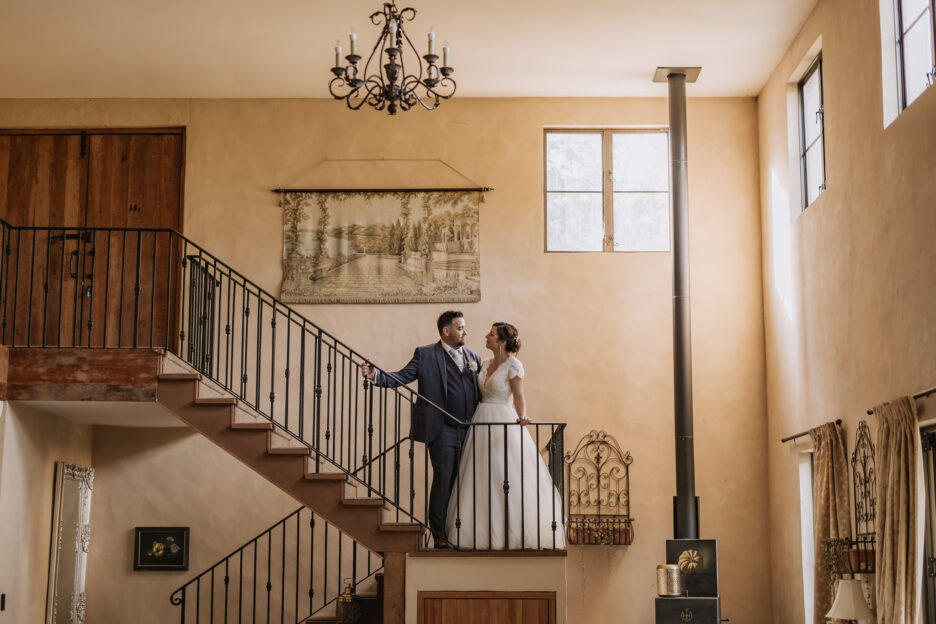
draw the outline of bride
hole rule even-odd
[[[520,347],[518,332],[512,324],[497,322],[486,336],[486,348],[493,352],[493,356],[482,363],[478,378],[482,399],[475,412],[461,452],[461,458],[446,517],[447,540],[459,549],[560,549],[565,547],[562,501],[533,439],[525,426],[528,422],[522,382],[524,375],[523,365],[515,356]]]

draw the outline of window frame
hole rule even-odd
[[[821,50],[797,83],[797,93],[799,116],[799,144],[801,203],[801,211],[805,211],[810,205],[808,187],[809,181],[807,173],[807,152],[817,141],[821,141],[822,178],[819,191],[814,202],[819,198],[826,189],[827,175],[825,153],[826,142],[824,132],[825,128],[824,109],[824,77],[822,67],[822,55]],[[804,86],[816,72],[818,72],[819,92],[819,100],[820,130],[818,135],[810,144],[806,146],[806,128],[804,92]]]
[[[543,137],[543,172],[544,176],[543,191],[543,252],[553,254],[587,254],[610,253],[626,254],[641,253],[670,253],[672,249],[672,216],[670,162],[667,162],[668,176],[667,191],[617,191],[623,192],[667,194],[668,198],[667,229],[668,236],[666,249],[656,250],[614,250],[614,218],[613,157],[613,138],[615,134],[646,134],[663,133],[667,140],[667,151],[669,147],[669,128],[665,126],[650,126],[635,128],[610,128],[606,127],[590,128],[544,128]],[[548,246],[548,201],[549,193],[562,191],[550,191],[548,187],[548,137],[552,134],[600,134],[602,142],[602,182],[601,186],[603,227],[602,246],[601,250],[551,250]],[[595,191],[577,191],[585,193],[598,193]]]
[[[905,73],[906,68],[904,50],[904,39],[907,32],[919,23],[923,15],[918,16],[916,20],[905,28],[901,0],[893,0],[895,14],[895,38],[897,67],[898,101],[900,113],[912,103],[907,101],[907,79]],[[936,72],[936,0],[929,0],[929,16],[931,40],[930,57],[931,72]],[[935,79],[931,78],[930,87],[934,84]]]

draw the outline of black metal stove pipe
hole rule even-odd
[[[692,403],[691,343],[687,182],[686,111],[686,74],[673,72],[667,76],[669,95],[669,143],[671,163],[672,238],[674,376],[675,431],[677,499],[676,504],[676,539],[698,539],[698,520],[695,502],[693,418]]]

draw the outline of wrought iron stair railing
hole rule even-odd
[[[170,602],[180,608],[180,622],[196,624],[222,622],[281,622],[300,623],[323,612],[336,601],[340,591],[349,583],[357,594],[359,586],[382,570],[382,559],[304,507],[300,507],[175,590],[170,597]]]
[[[232,267],[172,229],[19,227],[0,220],[0,342],[7,346],[46,348],[158,348],[174,353],[297,444],[310,448],[312,471],[341,471],[366,491],[366,496],[383,498],[391,521],[417,523],[426,528],[431,469],[427,447],[419,448],[410,436],[410,410],[417,401],[432,403],[408,387],[377,388],[362,380],[361,368],[368,358],[285,304]],[[562,497],[562,459],[564,423],[538,422],[529,426],[537,443],[549,441],[545,448],[546,466]],[[563,530],[561,518],[553,518],[552,537],[541,542],[555,545]],[[506,479],[489,487],[508,496],[511,485]],[[452,425],[465,426],[439,406],[435,406]],[[486,427],[478,437],[491,439]],[[535,513],[554,513],[547,506]]]

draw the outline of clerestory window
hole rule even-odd
[[[901,110],[908,106],[927,88],[933,85],[936,72],[936,45],[934,35],[936,28],[936,0],[895,0],[899,99]]]
[[[643,130],[610,130],[546,130],[545,135],[545,248],[547,252],[641,252],[670,251],[668,134],[665,129]]]
[[[820,54],[798,83],[800,122],[800,152],[802,200],[802,207],[804,211],[826,189],[824,141],[824,123],[822,59]]]

